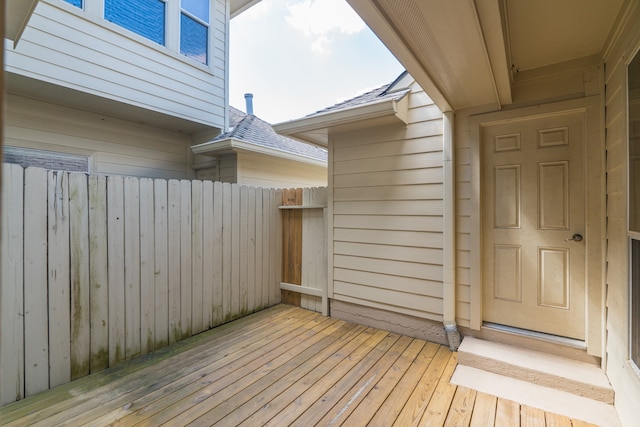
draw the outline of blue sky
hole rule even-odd
[[[344,0],[263,0],[255,6],[232,20],[230,28],[230,104],[244,111],[244,93],[250,92],[254,94],[254,114],[272,124],[297,118],[391,82],[402,72],[403,68],[385,47]]]

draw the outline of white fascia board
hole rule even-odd
[[[4,19],[6,19],[5,26],[5,32],[4,37],[14,42],[14,48],[18,42],[24,30],[28,24],[30,18],[39,0],[6,0]]]
[[[230,0],[230,18],[233,18],[250,8],[262,0]]]
[[[233,138],[230,138],[219,141],[213,141],[196,145],[191,147],[193,154],[199,154],[212,155],[223,152],[237,152],[241,151],[262,154],[274,157],[290,160],[321,167],[327,167],[327,162],[315,159],[299,154],[292,153],[276,149],[249,143]]]
[[[300,139],[306,140],[302,134],[309,134],[315,131],[324,130],[341,125],[352,124],[361,121],[394,116],[404,124],[408,124],[408,108],[407,95],[411,89],[405,89],[399,92],[397,97],[389,99],[389,98],[342,109],[314,115],[273,125],[273,129],[280,134],[294,137]],[[318,145],[318,140],[312,142]],[[319,144],[326,146],[326,141],[324,144]]]

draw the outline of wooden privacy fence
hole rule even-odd
[[[3,168],[2,223],[2,254],[0,298],[0,404],[14,401],[149,352],[280,301],[282,234],[279,208],[283,191],[203,181],[186,181],[64,173],[4,164]]]

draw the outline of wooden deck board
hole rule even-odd
[[[21,426],[25,425],[112,426],[155,425],[285,426],[289,425],[400,426],[426,425],[445,426],[557,426],[594,427],[588,424],[449,383],[457,358],[445,346],[325,317],[303,309],[278,305],[115,367],[0,408],[0,425]]]

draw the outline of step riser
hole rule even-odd
[[[471,367],[500,375],[567,392],[583,397],[607,403],[612,404],[614,400],[614,393],[612,389],[608,388],[603,388],[547,373],[542,371],[533,370],[528,368],[511,364],[503,361],[481,356],[477,354],[465,352],[463,349],[458,352],[458,364]]]

